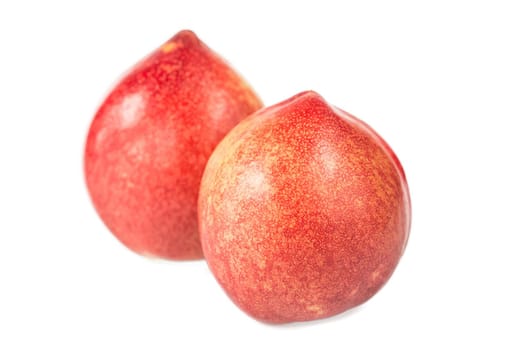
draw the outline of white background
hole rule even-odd
[[[147,1],[139,3],[99,1],[1,1],[0,11],[0,349],[173,349],[204,348],[291,349],[477,348],[524,349],[525,310],[524,205],[525,13],[517,1],[389,1],[381,2],[283,1]],[[185,263],[151,261],[129,252],[107,231],[92,208],[82,177],[82,152],[88,125],[101,100],[124,71],[181,29],[193,29],[201,39],[233,65],[251,83],[268,106],[309,88],[317,91],[329,101],[366,121],[390,143],[406,169],[413,202],[413,225],[407,251],[389,283],[370,302],[346,314],[326,320],[286,326],[269,326],[253,320],[236,308],[217,285],[204,261]]]

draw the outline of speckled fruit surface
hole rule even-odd
[[[204,254],[215,277],[232,300],[243,310],[256,319],[270,323],[281,323],[319,319],[340,313],[366,301],[383,286],[392,274],[405,248],[408,239],[411,213],[407,183],[400,163],[388,145],[368,126],[356,118],[328,104],[315,92],[307,91],[278,104],[258,111],[235,127],[215,149],[204,172],[199,198],[199,223]]]
[[[221,58],[200,41],[192,31],[182,31],[132,68],[113,89],[102,104],[95,116],[89,131],[85,148],[84,166],[86,183],[93,203],[99,215],[110,230],[122,243],[139,254],[175,260],[203,258],[199,240],[197,220],[197,202],[200,179],[207,160],[213,149],[229,130],[241,120],[262,106],[260,100],[240,76]]]

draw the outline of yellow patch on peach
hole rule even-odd
[[[182,44],[178,42],[172,41],[170,41],[161,46],[160,50],[164,53],[169,53],[182,46]]]
[[[319,315],[321,315],[323,312],[323,310],[321,306],[317,305],[310,305],[305,308],[309,311],[312,312],[313,312]]]

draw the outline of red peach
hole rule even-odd
[[[207,160],[213,149],[226,133],[241,120],[262,106],[260,100],[245,82],[223,59],[213,52],[190,31],[182,31],[132,68],[114,88],[102,104],[95,116],[90,128],[85,148],[84,168],[87,186],[96,210],[111,232],[125,245],[137,253],[169,259],[192,259],[203,258],[199,240],[197,220],[197,202],[200,179]]]
[[[199,224],[204,255],[215,277],[232,300],[249,315],[264,322],[281,323],[319,319],[334,315],[361,304],[373,296],[390,278],[403,253],[408,239],[411,213],[408,187],[401,164],[385,141],[365,123],[335,107],[330,106],[316,92],[305,92],[278,104],[258,111],[235,127],[219,144],[209,159],[202,179],[199,200]]]

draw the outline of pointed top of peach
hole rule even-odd
[[[318,93],[312,90],[306,90],[302,92],[301,92],[282,102],[283,104],[292,103],[290,102],[299,103],[302,101],[318,101],[323,103],[326,104],[326,102],[322,96]]]
[[[324,110],[332,108],[320,94],[312,90],[306,90],[287,99],[258,111],[257,114],[266,114],[267,116],[269,111],[281,111],[281,113],[287,111],[294,114],[302,114],[310,116],[314,115],[312,108],[316,110]]]
[[[159,48],[164,53],[168,53],[172,52],[180,47],[201,45],[202,42],[193,31],[189,30],[182,30],[175,35]]]

